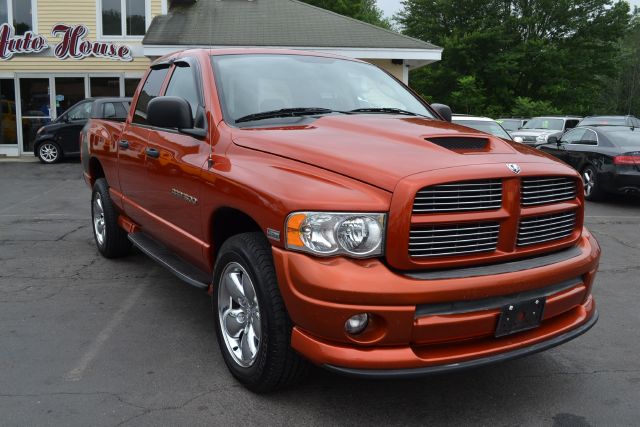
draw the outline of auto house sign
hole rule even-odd
[[[53,48],[53,55],[60,60],[72,59],[79,60],[89,57],[94,57],[122,61],[133,61],[131,49],[128,45],[119,45],[107,42],[87,40],[89,29],[83,25],[55,24],[51,31],[51,36],[60,40]],[[9,60],[16,54],[38,54],[50,48],[49,43],[44,36],[29,31],[22,35],[16,35],[13,26],[4,22],[0,27],[0,60]]]

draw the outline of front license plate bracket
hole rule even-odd
[[[499,318],[495,334],[495,338],[505,336],[539,327],[541,323],[543,315],[546,299],[541,297],[530,300],[505,305]]]

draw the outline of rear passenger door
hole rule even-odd
[[[118,168],[120,187],[122,192],[125,211],[133,220],[144,227],[149,226],[153,223],[148,213],[150,208],[149,200],[146,194],[149,190],[149,185],[146,179],[145,159],[150,127],[146,119],[148,103],[154,98],[160,94],[169,72],[169,66],[162,68],[152,69],[148,74],[142,89],[135,103],[135,107],[132,121],[127,123],[118,143]]]
[[[178,129],[152,128],[149,135],[148,149],[155,154],[146,156],[146,165],[148,189],[146,195],[152,211],[158,218],[153,230],[153,236],[185,258],[196,264],[202,261],[202,251],[205,246],[201,226],[201,193],[200,172],[208,159],[210,148],[207,137],[200,138],[180,132]],[[191,108],[194,121],[194,128],[203,131],[207,129],[202,81],[199,65],[196,59],[185,58],[174,63],[164,95],[181,97],[187,100]]]

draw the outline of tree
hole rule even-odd
[[[385,28],[390,29],[391,25],[390,21],[384,18],[382,11],[377,7],[376,0],[301,0],[307,3],[343,15]]]
[[[486,111],[508,113],[515,107],[517,97],[524,97],[536,101],[546,101],[559,111],[567,113],[588,113],[600,108],[598,95],[602,90],[602,82],[618,74],[616,63],[620,50],[620,40],[628,29],[629,7],[627,3],[610,0],[403,0],[404,10],[395,18],[406,34],[438,45],[444,48],[442,61],[420,69],[410,75],[410,83],[418,91],[442,102],[449,102],[455,110],[464,110],[466,106],[460,96],[455,96],[451,89],[457,87],[462,76],[472,76],[475,80],[476,92],[485,98],[484,105],[472,112],[481,115]]]

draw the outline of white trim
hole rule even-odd
[[[432,62],[441,60],[442,54],[442,49],[414,49],[392,48],[359,48],[337,47],[301,47],[279,46],[210,46],[206,45],[196,46],[172,45],[164,45],[150,46],[144,45],[144,52],[145,56],[161,56],[181,50],[194,48],[215,49],[240,49],[245,48],[268,49],[304,50],[339,55],[353,58],[368,59],[394,59],[432,61]]]
[[[166,15],[168,12],[168,0],[161,0],[161,13],[162,15]]]
[[[410,66],[407,64],[403,63],[402,68],[403,66],[403,70],[402,79],[403,83],[408,86],[409,84],[409,70]]]
[[[145,0],[145,34],[148,29],[150,25],[152,20],[151,5],[151,0]],[[123,0],[124,3],[125,0]]]

